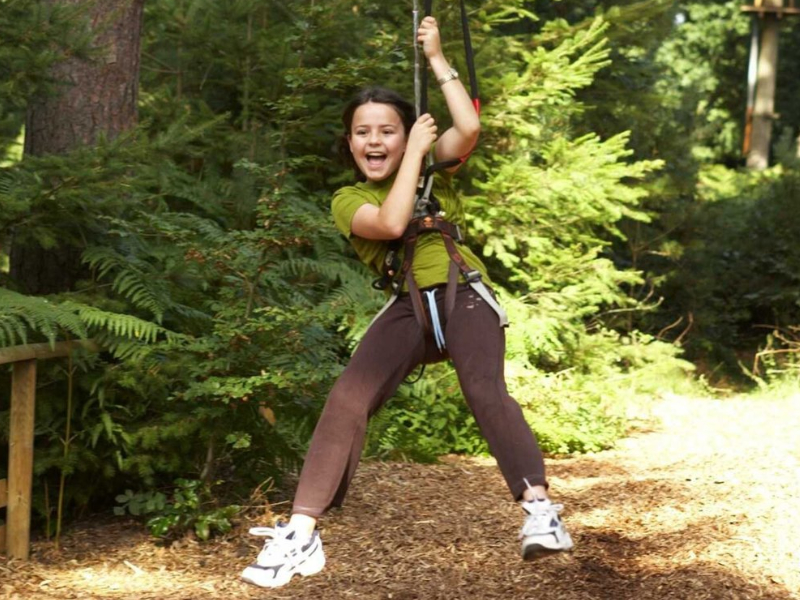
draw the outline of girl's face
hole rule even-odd
[[[400,115],[392,105],[383,103],[369,102],[358,107],[354,113],[348,140],[350,150],[357,166],[369,181],[376,182],[382,181],[399,169],[406,147],[406,135]]]

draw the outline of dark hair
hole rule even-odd
[[[369,87],[362,90],[355,95],[346,107],[342,116],[342,120],[344,127],[344,132],[337,141],[337,151],[344,164],[352,168],[357,181],[365,181],[366,177],[357,167],[349,147],[349,137],[354,114],[359,107],[370,102],[392,105],[400,117],[403,125],[405,134],[408,135],[416,119],[415,107],[396,92],[387,88],[379,87]]]

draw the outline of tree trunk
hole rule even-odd
[[[751,141],[746,163],[749,169],[762,170],[768,168],[773,124],[775,118],[774,109],[778,56],[779,20],[774,16],[767,13],[762,20],[760,49],[758,63],[758,71],[755,102],[753,117]]]
[[[69,58],[54,67],[52,76],[64,85],[59,95],[35,98],[30,104],[26,118],[25,155],[62,154],[81,146],[93,145],[101,135],[110,140],[136,125],[140,52],[140,41],[144,0],[93,0],[90,5],[87,23],[95,37],[94,46],[98,52],[89,60]],[[33,243],[11,245],[10,276],[28,294],[45,294],[69,290],[82,273],[80,261],[81,248],[66,245],[53,250],[45,250]],[[62,3],[75,4],[86,0],[45,0],[48,4]]]

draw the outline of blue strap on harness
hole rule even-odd
[[[436,289],[425,291],[424,293],[428,300],[433,332],[435,341],[440,352],[443,352],[446,347],[442,328],[438,313],[435,296]]]

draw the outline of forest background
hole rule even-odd
[[[52,533],[60,522],[99,510],[148,516],[152,532],[167,536],[192,527],[201,538],[228,527],[240,503],[266,489],[273,498],[288,492],[327,392],[382,301],[368,273],[333,226],[328,207],[332,192],[353,178],[334,158],[342,108],[355,90],[377,81],[413,97],[411,2],[340,0],[105,0],[0,0],[0,346],[92,337],[103,350],[40,363],[36,418],[35,513],[43,532]],[[781,390],[797,385],[800,314],[800,171],[798,167],[800,32],[789,17],[782,25],[771,167],[747,171],[741,154],[751,22],[738,1],[487,0],[468,3],[484,109],[481,144],[458,178],[468,208],[469,244],[481,249],[513,325],[508,330],[507,375],[510,388],[548,453],[590,452],[609,447],[634,425],[649,397],[670,392],[715,393],[752,386]],[[416,384],[407,384],[372,421],[365,454],[379,458],[433,460],[446,453],[487,453],[449,366],[436,365]],[[447,55],[465,75],[457,2],[435,2]],[[76,103],[57,103],[76,91],[89,107],[123,95],[121,111],[87,123]],[[0,372],[0,441],[7,442],[10,373]],[[126,87],[110,79],[86,79],[82,69],[109,70],[118,63],[133,77]],[[433,114],[444,115],[441,98],[432,91]],[[0,478],[8,461],[0,448]]]

